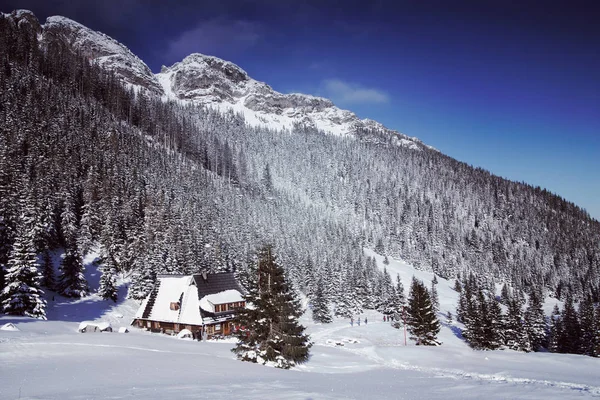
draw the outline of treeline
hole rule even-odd
[[[579,304],[579,312],[575,309],[572,295],[567,293],[562,312],[556,304],[551,319],[545,317],[543,309],[544,298],[540,288],[531,288],[526,297],[523,292],[514,291],[505,284],[502,288],[500,295],[496,296],[495,286],[483,280],[478,280],[475,275],[471,274],[457,281],[455,288],[460,294],[457,315],[458,321],[464,324],[462,335],[473,348],[483,350],[506,348],[524,352],[547,350],[552,352],[580,354],[596,357],[600,357],[600,307],[595,307],[590,295],[583,299]]]

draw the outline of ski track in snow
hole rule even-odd
[[[455,379],[471,379],[481,381],[485,381],[502,382],[525,385],[542,385],[564,389],[568,389],[586,392],[595,396],[600,396],[600,386],[585,385],[568,382],[523,378],[513,377],[509,375],[491,374],[469,372],[457,369],[451,369],[424,367],[413,365],[407,362],[403,362],[393,359],[386,359],[376,354],[376,346],[371,346],[358,349],[345,346],[336,346],[338,349],[352,353],[370,361],[382,367],[414,371],[433,374],[439,377]],[[311,336],[316,346],[328,346],[321,343],[316,342],[324,339],[339,331],[346,329],[346,326],[338,326],[323,330],[318,333]],[[353,339],[345,336],[340,340],[349,339]]]
[[[232,342],[187,343],[175,338],[134,329],[131,333],[78,334],[76,329],[78,319],[93,316],[112,323],[114,328],[128,325],[137,308],[137,303],[127,300],[114,304],[100,301],[94,293],[86,298],[72,301],[60,298],[53,302],[49,315],[59,320],[41,321],[0,317],[19,326],[20,332],[3,332],[0,336],[0,360],[4,359],[5,372],[37,370],[40,365],[65,368],[65,361],[77,359],[85,368],[85,361],[100,357],[104,363],[116,362],[125,366],[111,373],[117,377],[128,376],[136,387],[119,386],[122,396],[115,390],[103,390],[87,373],[74,370],[69,373],[76,377],[70,388],[93,387],[96,394],[111,398],[132,398],[147,394],[151,398],[196,398],[192,393],[227,399],[244,389],[245,398],[262,399],[272,397],[271,388],[278,389],[277,399],[324,399],[371,398],[375,388],[372,384],[362,385],[356,378],[379,379],[380,375],[400,380],[389,384],[385,377],[381,383],[388,384],[387,390],[399,389],[403,391],[397,398],[487,398],[540,398],[541,393],[550,394],[550,398],[600,397],[600,388],[595,377],[600,375],[600,365],[588,357],[576,356],[523,354],[509,351],[479,352],[471,350],[454,331],[460,327],[457,323],[443,323],[440,339],[444,342],[440,348],[418,347],[411,343],[405,347],[402,331],[391,327],[378,312],[369,310],[358,316],[363,322],[366,316],[370,323],[351,326],[349,319],[336,318],[332,324],[313,324],[308,311],[301,319],[313,343],[311,361],[292,369],[306,378],[273,374],[268,370],[254,370],[255,366],[237,362],[230,351]],[[139,380],[136,375],[142,371],[154,373],[153,366],[140,367],[130,362],[138,359],[171,363],[171,368],[176,368],[182,363],[196,368],[206,362],[211,363],[208,374],[226,373],[232,368],[277,378],[268,382],[248,380],[243,383],[232,381],[218,375],[222,382],[206,382],[201,385],[185,380],[185,373],[181,381],[160,380]],[[434,276],[426,271],[419,271],[400,261],[391,259],[387,268],[394,278],[399,273],[406,288],[413,274],[426,283]],[[60,385],[47,388],[41,383],[26,389],[34,393],[32,398],[89,398],[72,392],[63,393]],[[439,315],[454,310],[457,295],[451,288],[451,282],[438,277],[441,308]],[[5,384],[20,396],[20,385],[9,381],[3,382],[0,373],[0,388]],[[48,371],[42,367],[36,379],[47,379],[46,384],[53,384],[54,376],[46,377]],[[382,257],[366,250],[381,264]],[[96,269],[89,262],[88,275]],[[322,383],[312,386],[306,384],[314,380]],[[350,392],[340,387],[353,387]]]

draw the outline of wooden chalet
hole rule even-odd
[[[232,320],[236,309],[245,306],[245,302],[242,296],[243,291],[237,283],[232,272],[227,273],[182,275],[159,275],[155,286],[150,294],[142,303],[132,323],[135,326],[157,332],[176,334],[186,328],[199,338],[204,334],[209,337],[221,335],[229,335],[234,328]]]

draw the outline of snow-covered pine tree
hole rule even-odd
[[[271,194],[273,192],[274,188],[271,171],[269,164],[270,163],[266,163],[264,168],[263,170],[261,182],[262,186],[264,190],[267,194]]]
[[[525,322],[525,327],[533,351],[539,351],[545,344],[547,333],[547,325],[545,316],[543,311],[542,292],[538,290],[534,289],[530,294],[527,309],[524,316]]]
[[[397,274],[396,281],[396,286],[395,288],[397,297],[400,303],[399,305],[402,307],[406,304],[406,297],[404,287],[401,279],[399,274]]]
[[[54,267],[51,255],[49,250],[45,249],[43,252],[42,257],[41,273],[42,277],[40,284],[50,290],[55,290],[56,286],[56,281]]]
[[[391,277],[385,265],[383,271],[377,284],[378,296],[376,303],[376,307],[377,311],[384,313],[387,315],[392,315],[388,313],[391,311],[389,308],[390,300],[394,293],[394,290]]]
[[[60,274],[57,286],[58,292],[67,297],[72,297],[79,298],[88,294],[89,290],[87,281],[84,275],[84,271],[85,269],[80,255],[75,245],[72,247],[67,247],[60,267]]]
[[[437,345],[441,344],[437,340],[437,335],[440,330],[440,324],[435,314],[429,293],[423,282],[413,277],[408,300],[407,317],[407,321],[408,329],[411,335],[411,339],[416,341],[418,345]]]
[[[516,295],[508,299],[508,309],[505,320],[503,332],[504,332],[504,343],[509,349],[528,352],[531,351],[531,346],[524,322],[523,323],[522,303]]]
[[[512,297],[511,295],[511,291],[507,284],[508,283],[504,283],[501,290],[500,298],[500,302],[504,305],[508,306],[509,302]]]
[[[333,320],[327,299],[325,293],[322,280],[317,281],[316,290],[313,300],[311,301],[313,321],[320,323],[331,323]]]
[[[98,293],[103,299],[108,300],[112,300],[116,302],[118,298],[118,293],[116,285],[116,268],[115,263],[111,255],[107,254],[102,258],[101,276],[99,286]]]
[[[64,247],[72,246],[76,243],[78,235],[78,225],[76,197],[72,192],[74,190],[69,190],[64,195],[64,206],[61,215],[61,224],[60,224],[63,240]]]
[[[551,352],[560,352],[560,339],[563,334],[563,329],[560,311],[557,304],[555,304],[550,320],[550,325],[549,327],[547,340],[548,344],[548,350]]]
[[[1,297],[3,312],[7,314],[28,316],[41,319],[46,319],[46,301],[42,298],[43,292],[40,287],[42,277],[39,270],[35,248],[34,227],[35,223],[33,210],[31,201],[21,200],[20,205],[20,215],[15,240],[8,258],[5,279],[5,285]]]
[[[432,304],[436,312],[439,311],[439,297],[438,295],[436,286],[438,283],[437,276],[436,278],[435,274],[432,280],[431,290],[430,292]]]
[[[504,336],[503,332],[504,324],[504,315],[502,314],[502,310],[499,303],[493,295],[488,295],[487,302],[487,313],[482,313],[484,322],[485,336],[485,348],[490,349],[496,349],[501,348],[504,342]]]
[[[595,327],[594,344],[594,348],[592,356],[596,357],[600,357],[600,305],[596,307],[595,314]]]
[[[456,292],[461,293],[462,291],[462,285],[460,279],[457,277],[455,281],[454,287],[453,288]]]
[[[585,355],[592,356],[594,352],[595,344],[595,313],[593,299],[588,295],[579,303],[579,313],[581,337],[580,340],[580,353]]]
[[[561,334],[559,337],[559,352],[562,353],[578,354],[581,348],[580,344],[581,334],[581,328],[578,315],[574,305],[573,295],[570,291],[566,297],[563,309],[561,315],[561,323],[562,327]]]
[[[237,323],[241,327],[236,334],[239,343],[232,351],[236,353],[240,360],[273,365],[277,367],[286,369],[308,360],[311,344],[308,337],[304,332],[304,327],[297,323],[302,311],[299,301],[294,295],[290,286],[286,281],[283,268],[278,264],[271,245],[265,245],[257,253],[258,258],[256,268],[256,280],[252,279],[252,284],[245,298],[247,304],[251,306],[240,310],[237,316]]]

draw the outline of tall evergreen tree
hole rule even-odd
[[[529,297],[528,306],[524,316],[525,322],[525,328],[533,351],[538,351],[544,346],[547,333],[547,325],[545,316],[543,311],[542,294],[539,290],[532,290]]]
[[[42,256],[42,261],[41,272],[42,278],[40,284],[50,290],[55,290],[56,286],[56,281],[54,267],[51,255],[49,249],[44,249]]]
[[[548,344],[548,350],[551,352],[560,352],[560,340],[563,335],[563,327],[561,318],[560,311],[557,304],[555,304],[552,314],[550,318],[550,324],[548,332],[548,336],[547,340]]]
[[[42,298],[43,292],[40,287],[42,277],[40,273],[35,249],[34,226],[34,212],[29,201],[20,201],[21,210],[17,233],[12,249],[8,257],[5,286],[0,297],[3,311],[8,314],[29,316],[35,318],[46,319],[46,301]]]
[[[312,314],[314,322],[323,323],[330,323],[333,321],[326,296],[324,290],[323,284],[320,279],[317,283],[316,290],[314,298],[311,302],[312,308]]]
[[[596,357],[600,357],[600,305],[596,307],[595,314],[595,325],[594,346],[592,356]]]
[[[58,292],[67,297],[81,298],[89,293],[87,281],[84,275],[84,265],[76,247],[75,247],[65,249],[64,257],[61,263],[59,280],[57,286]]]
[[[595,313],[593,299],[588,295],[579,303],[580,335],[580,353],[590,356],[594,355],[596,328],[595,323]]]
[[[432,280],[431,290],[430,292],[432,304],[436,312],[439,311],[440,304],[439,303],[439,297],[438,295],[436,286],[438,283],[437,276],[436,278],[435,274]]]
[[[237,322],[241,327],[236,334],[239,343],[232,351],[236,353],[241,360],[273,365],[277,367],[286,369],[308,360],[311,344],[308,337],[304,332],[304,327],[298,323],[298,319],[302,313],[301,307],[285,277],[283,268],[279,265],[273,252],[272,246],[266,245],[259,250],[257,256],[256,273],[257,277],[245,298],[247,304],[251,306],[240,310],[237,316]]]
[[[98,293],[103,299],[117,301],[118,297],[118,291],[116,285],[116,269],[114,261],[110,255],[106,255],[102,261],[104,265],[100,268],[101,272],[100,284],[99,286]]]
[[[561,315],[561,321],[562,329],[558,340],[559,346],[559,352],[564,353],[579,354],[581,347],[581,326],[579,321],[579,317],[575,308],[572,294],[570,291],[566,297],[564,306]]]
[[[413,277],[408,300],[407,319],[408,329],[411,335],[411,339],[415,340],[418,345],[437,345],[441,344],[437,340],[437,335],[440,330],[440,324],[435,314],[429,293],[423,282]]]
[[[523,319],[522,304],[518,297],[514,296],[508,298],[508,309],[505,320],[504,327],[504,344],[510,349],[521,351],[531,351],[531,344],[529,340]]]

